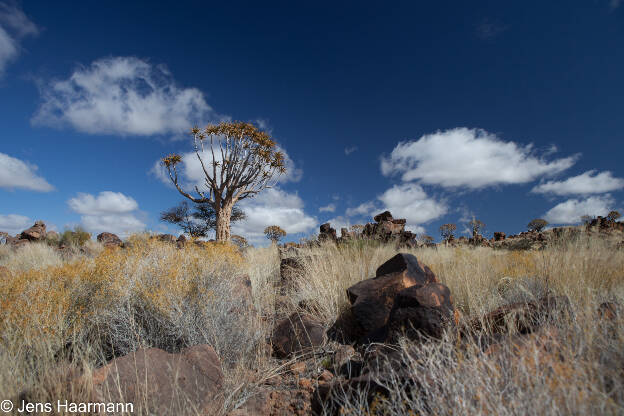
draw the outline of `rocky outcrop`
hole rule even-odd
[[[213,348],[207,345],[197,345],[183,350],[177,354],[172,354],[156,348],[142,349],[111,361],[105,366],[95,370],[92,376],[98,398],[102,401],[134,403],[135,412],[139,406],[147,407],[150,414],[161,414],[180,413],[185,409],[192,408],[199,414],[215,414],[221,409],[223,401],[223,375],[220,362]]]
[[[374,219],[375,223],[369,223],[365,225],[362,231],[362,237],[368,239],[378,240],[386,243],[391,242],[395,242],[402,246],[413,247],[417,247],[416,236],[414,233],[405,230],[406,219],[394,219],[389,211],[386,211],[375,216]]]
[[[102,243],[105,247],[119,247],[123,246],[123,243],[121,239],[116,235],[112,233],[106,232],[102,232],[104,233],[101,233],[96,237],[98,242]]]
[[[46,231],[46,224],[42,221],[36,221],[33,226],[25,230],[19,235],[19,239],[31,241],[40,241],[45,240],[47,234]]]
[[[271,339],[271,343],[273,347],[274,355],[279,358],[285,358],[310,351],[322,346],[326,341],[324,325],[309,315],[294,313],[287,318],[282,320],[275,326]]]
[[[335,229],[331,227],[330,223],[325,223],[320,226],[320,231],[318,239],[320,241],[337,241],[337,237]]]
[[[425,265],[418,261],[412,254],[400,253],[383,264],[377,269],[375,277],[360,282],[347,289],[347,296],[352,307],[339,318],[329,332],[331,337],[360,344],[372,342],[387,342],[393,333],[401,329],[403,325],[408,324],[427,335],[438,336],[453,310],[449,289],[439,283],[434,273]]]

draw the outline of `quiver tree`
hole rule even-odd
[[[176,188],[183,196],[196,203],[207,203],[214,209],[216,220],[216,241],[227,241],[230,237],[230,224],[233,206],[239,201],[254,196],[264,189],[272,187],[277,177],[286,172],[284,155],[267,133],[260,130],[252,124],[243,122],[222,122],[217,125],[210,124],[202,130],[197,127],[191,129],[195,154],[201,166],[204,176],[204,187],[194,186],[195,196],[185,190],[179,182],[177,166],[182,160],[181,155],[173,154],[162,159],[162,163],[167,169],[171,180]]]
[[[444,240],[444,241],[448,242],[454,239],[454,233],[456,229],[456,225],[452,223],[448,223],[441,226],[440,226],[439,230],[441,235]]]
[[[176,225],[185,233],[192,237],[206,237],[209,231],[214,230],[217,224],[215,211],[209,203],[197,203],[191,208],[185,200],[178,205],[162,212],[160,218],[163,221]],[[235,205],[232,210],[231,219],[231,223],[245,219],[247,215]]]
[[[469,224],[471,226],[473,238],[476,238],[481,232],[485,227],[485,224],[481,221],[473,217]]]
[[[621,218],[621,214],[617,211],[613,210],[608,213],[606,217],[610,222],[614,222],[618,219]]]
[[[536,219],[533,219],[527,226],[528,230],[531,231],[541,232],[548,224],[549,223],[545,220],[540,218]]]
[[[264,234],[266,235],[267,239],[271,240],[273,243],[277,243],[279,240],[287,235],[286,231],[284,230],[280,227],[276,225],[272,225],[267,227],[264,229]]]

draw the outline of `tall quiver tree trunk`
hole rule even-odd
[[[233,206],[233,203],[225,203],[216,210],[216,241],[222,242],[231,240],[230,239],[231,232],[230,228],[230,224]]]

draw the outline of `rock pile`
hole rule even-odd
[[[416,234],[405,230],[406,219],[394,219],[392,215],[388,210],[375,216],[373,223],[368,223],[362,227],[361,232],[349,231],[345,228],[341,228],[341,234],[340,238],[337,237],[335,229],[331,227],[331,223],[325,223],[320,226],[319,241],[331,241],[342,242],[358,238],[380,241],[386,243],[394,242],[403,247],[417,247]]]
[[[441,336],[444,326],[452,320],[454,310],[449,289],[438,281],[434,273],[411,254],[400,253],[379,267],[375,277],[360,282],[347,289],[347,295],[352,307],[341,316],[330,330],[330,334],[333,339],[360,345],[372,342],[391,342],[402,334],[414,339],[422,335],[436,337]]]

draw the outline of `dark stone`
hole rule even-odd
[[[279,358],[285,358],[320,347],[325,343],[325,331],[323,325],[312,317],[308,315],[294,313],[287,318],[281,321],[275,326],[271,339],[275,356]]]
[[[373,218],[375,222],[390,221],[394,220],[393,219],[393,217],[390,211],[385,211],[379,214],[378,214]]]

